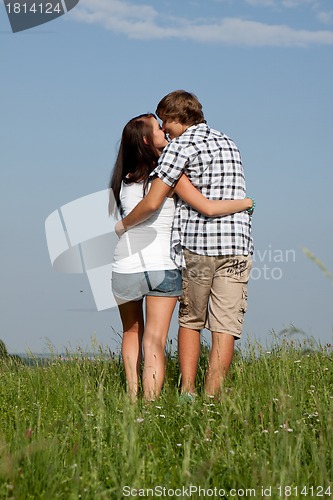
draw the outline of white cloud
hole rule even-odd
[[[318,0],[282,0],[282,5],[285,7],[289,8],[293,8],[305,5],[311,5],[315,6],[318,4]]]
[[[162,17],[155,8],[149,5],[135,5],[125,1],[117,0],[81,0],[79,5],[73,11],[73,16],[79,21],[101,25],[110,30],[133,39],[171,39],[188,40],[200,42],[211,42],[241,46],[307,46],[313,44],[333,44],[333,32],[327,31],[296,30],[286,25],[271,25],[239,18],[221,18],[214,21],[194,20],[183,18]],[[313,0],[284,0],[289,2],[308,1]]]
[[[245,0],[245,4],[246,3],[253,6],[262,6],[267,7],[274,6],[275,4],[275,0]]]
[[[331,12],[319,12],[317,15],[318,20],[324,24],[328,25],[333,24],[333,11],[329,11]]]
[[[283,7],[288,8],[293,8],[301,6],[311,5],[316,7],[321,0],[244,0],[246,4],[250,5],[254,7],[272,7],[279,8]]]

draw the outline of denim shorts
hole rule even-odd
[[[139,300],[146,296],[154,296],[177,297],[182,295],[182,278],[181,271],[177,269],[170,270],[160,270],[146,271],[128,274],[112,272],[112,291],[118,303],[123,302]]]

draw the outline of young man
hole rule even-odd
[[[212,332],[212,342],[205,388],[207,395],[215,396],[220,392],[222,383],[229,369],[233,356],[235,340],[241,337],[243,319],[247,304],[247,285],[251,268],[251,255],[253,251],[250,210],[222,217],[209,218],[200,214],[182,201],[178,200],[173,229],[171,255],[178,265],[183,267],[183,296],[180,303],[178,347],[183,393],[196,394],[195,383],[200,352],[200,331],[206,327]],[[147,195],[130,214],[116,225],[117,234],[144,221],[159,209],[165,197],[184,172],[192,182],[208,199],[241,199],[246,196],[245,179],[239,151],[232,140],[225,135],[208,127],[205,121],[201,104],[193,94],[180,90],[169,93],[159,102],[156,113],[162,121],[162,128],[171,141],[164,149],[154,173],[156,177]]]

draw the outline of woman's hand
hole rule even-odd
[[[116,223],[114,230],[118,237],[119,239],[126,231],[126,229],[124,225],[122,220],[121,220]]]

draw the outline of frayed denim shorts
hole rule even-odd
[[[146,271],[128,274],[112,272],[112,291],[118,303],[123,302],[140,300],[145,296],[154,296],[177,297],[182,295],[182,278],[181,271],[177,269],[170,270],[160,270]]]

